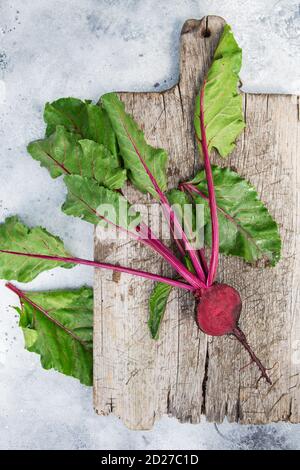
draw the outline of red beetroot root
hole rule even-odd
[[[232,333],[239,319],[242,306],[240,295],[234,288],[228,285],[216,283],[207,289],[202,290],[197,310],[197,321],[199,328],[207,334],[213,336],[220,336]]]
[[[200,329],[205,333],[212,336],[222,336],[228,334],[233,334],[248,352],[253,362],[257,364],[263,377],[271,384],[271,381],[267,373],[265,368],[250,347],[244,334],[238,326],[238,323],[242,307],[242,302],[239,293],[232,287],[228,285],[215,283],[210,287],[201,290],[198,297],[197,316],[197,323]]]

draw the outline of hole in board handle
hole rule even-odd
[[[206,28],[202,30],[201,35],[202,38],[209,38],[211,36],[211,32],[209,28],[207,26]]]

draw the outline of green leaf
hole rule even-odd
[[[18,217],[14,216],[6,219],[4,223],[0,224],[0,250],[4,250],[48,255],[64,257],[70,257],[70,254],[65,250],[64,245],[61,239],[51,234],[42,227],[29,228],[19,221]],[[44,271],[52,269],[56,267],[71,268],[74,264],[61,262],[13,255],[0,252],[0,278],[8,280],[14,280],[22,282],[27,282],[31,281],[39,274]]]
[[[68,132],[63,126],[59,125],[54,132],[54,133],[47,138],[34,141],[29,144],[27,149],[30,154],[35,160],[40,161],[42,167],[45,167],[49,170],[51,177],[55,178],[61,175],[70,173],[75,174],[80,174],[82,157],[82,150],[78,143],[81,137],[77,134]]]
[[[79,142],[81,146],[83,154],[83,168],[87,168],[80,173],[80,175],[93,178],[99,183],[110,189],[121,189],[127,179],[126,170],[121,168],[120,166],[118,157],[114,156],[108,151],[106,147],[91,140],[85,139]]]
[[[86,129],[87,117],[87,111],[86,109],[87,103],[76,98],[69,97],[59,99],[51,103],[46,103],[44,111],[44,120],[47,124],[46,135],[49,136],[55,131],[57,125],[62,125],[68,130],[82,135],[83,129]]]
[[[274,266],[280,258],[281,244],[280,236],[277,225],[265,206],[259,199],[255,188],[248,182],[236,173],[228,168],[221,168],[217,166],[212,167],[214,184],[218,209],[220,252],[230,255],[238,256],[243,258],[248,262],[255,262],[261,259]],[[208,202],[194,193],[192,193],[196,203],[205,204],[205,216],[206,220],[205,233],[205,243],[211,246],[211,226]],[[206,179],[204,170],[201,170],[195,177],[192,182],[204,195],[208,195]]]
[[[149,307],[150,313],[149,317],[148,324],[150,331],[152,339],[158,339],[159,328],[163,318],[166,309],[169,296],[172,290],[172,286],[159,282],[155,284],[155,286],[150,296],[149,303]]]
[[[42,167],[46,167],[49,171],[52,177],[55,178],[63,174],[75,174],[92,178],[111,189],[118,189],[122,187],[126,179],[126,170],[122,169],[120,166],[118,157],[111,154],[107,148],[103,145],[87,139],[80,140],[80,135],[67,131],[63,126],[58,125],[54,133],[47,138],[35,141],[28,145],[28,151],[34,159],[40,161]]]
[[[118,152],[116,135],[113,129],[108,115],[101,105],[87,104],[88,123],[83,133],[83,137],[94,141],[105,146],[113,155],[117,156]]]
[[[245,126],[242,105],[242,97],[238,91],[239,75],[242,59],[242,52],[235,40],[229,25],[225,25],[222,35],[217,48],[215,52],[212,64],[208,72],[204,86],[204,122],[206,130],[206,136],[209,150],[215,148],[222,157],[226,157],[233,149],[235,145],[235,141],[242,131]],[[194,122],[197,136],[201,141],[200,117],[200,94],[196,97],[195,117]]]
[[[139,128],[137,124],[131,116],[125,112],[125,107],[118,97],[115,93],[109,93],[101,97],[102,104],[107,112],[114,130],[116,134],[122,158],[123,158],[125,167],[128,171],[128,176],[134,186],[142,192],[151,194],[157,196],[150,179],[141,162],[139,156],[144,160],[150,171],[155,178],[162,191],[166,191],[167,185],[166,174],[167,154],[164,150],[152,147],[146,143],[143,133]]]
[[[169,297],[173,287],[161,282],[157,282],[154,287],[151,293],[149,300],[149,314],[148,327],[149,327],[152,339],[158,340],[159,336],[159,331],[166,309]],[[185,255],[184,260],[186,266],[190,272],[195,273],[194,267],[188,255]]]
[[[41,364],[44,369],[54,369],[66,375],[78,378],[84,385],[92,385],[93,353],[93,292],[91,288],[84,287],[77,290],[65,290],[45,292],[24,292],[25,298],[20,299],[22,309],[16,308],[20,315],[20,325],[24,333],[25,347],[28,351],[40,354]]]
[[[107,225],[102,219],[103,216],[112,223],[127,229],[131,229],[140,223],[140,214],[132,210],[132,209],[125,197],[118,192],[110,190],[97,184],[94,180],[75,175],[73,176],[65,176],[64,180],[68,189],[68,193],[66,201],[63,205],[62,210],[68,215],[79,217],[86,221],[96,225],[100,223],[102,225]]]
[[[44,119],[47,125],[46,136],[49,136],[56,131],[56,126],[60,125],[69,131],[74,132],[84,139],[89,139],[105,146],[113,155],[117,156],[117,144],[115,135],[106,112],[102,107],[93,104],[89,101],[82,101],[78,99],[69,97],[71,98],[62,98],[45,105],[44,115]]]

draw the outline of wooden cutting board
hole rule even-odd
[[[300,412],[300,303],[299,299],[300,261],[300,163],[299,146],[300,142],[299,103],[297,96],[257,94],[243,94],[244,112],[247,125],[232,155],[225,161],[212,154],[213,163],[234,167],[256,187],[260,196],[279,223],[283,242],[282,259],[275,269],[248,265],[237,258],[221,257],[219,277],[239,290],[243,300],[241,325],[256,353],[269,368],[273,384],[270,388],[263,380],[257,382],[259,375],[256,367],[248,366],[249,358],[238,342],[230,337],[218,338],[207,337],[199,331],[194,321],[195,305],[191,294],[178,290],[172,292],[158,342],[151,340],[147,327],[149,295],[153,287],[153,282],[123,274],[95,270],[94,361],[94,406],[99,415],[115,414],[131,429],[149,429],[164,414],[175,417],[182,422],[198,423],[204,414],[208,421],[221,422],[226,415],[229,421],[258,424],[279,421],[300,422]],[[146,138],[152,145],[165,148],[169,153],[169,188],[176,186],[179,180],[190,178],[201,165],[195,145],[192,120],[195,96],[207,70],[224,25],[223,18],[211,16],[199,20],[189,20],[184,24],[181,35],[180,79],[177,85],[167,91],[155,93],[119,93],[128,110],[144,130]],[[173,274],[169,267],[149,249],[133,241],[121,240],[115,242],[103,240],[100,231],[95,238],[95,258],[168,275]],[[126,192],[131,202],[142,201],[150,204],[151,200],[130,189]]]

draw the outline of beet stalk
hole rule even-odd
[[[201,145],[204,161],[204,165],[207,182],[209,202],[210,211],[212,228],[212,250],[207,279],[207,285],[209,286],[213,284],[216,274],[218,264],[219,246],[219,236],[218,221],[216,200],[210,160],[207,143],[205,126],[204,119],[204,100],[205,80],[201,90],[200,99],[200,115],[201,141]]]
[[[79,264],[91,266],[97,268],[101,268],[134,275],[142,277],[167,284],[176,287],[191,291],[195,291],[195,287],[185,282],[174,279],[169,278],[155,274],[131,268],[105,263],[94,261],[73,257],[67,257],[53,256],[40,254],[20,252],[14,251],[4,250],[0,250],[0,252],[13,255],[27,257],[49,260],[67,262],[65,263]]]
[[[181,276],[195,288],[204,287],[204,283],[205,279],[199,279],[185,267],[183,263],[172,253],[170,249],[163,244],[153,233],[149,227],[146,224],[142,223],[135,228],[135,232],[130,231],[123,227],[115,224],[105,217],[96,212],[93,208],[89,206],[89,209],[96,214],[99,219],[104,221],[108,224],[114,226],[118,230],[123,232],[147,246],[148,246],[161,255]]]
[[[147,165],[135,144],[128,133],[128,137],[136,153],[148,176],[153,186],[161,204],[165,216],[168,221],[172,231],[174,231],[180,235],[182,239],[186,249],[189,253],[192,262],[199,279],[203,282],[206,278],[200,260],[196,251],[192,247],[186,235],[179,222],[175,213],[172,209],[165,194],[161,190],[155,178],[150,171]],[[127,131],[126,126],[124,126],[126,133]]]

